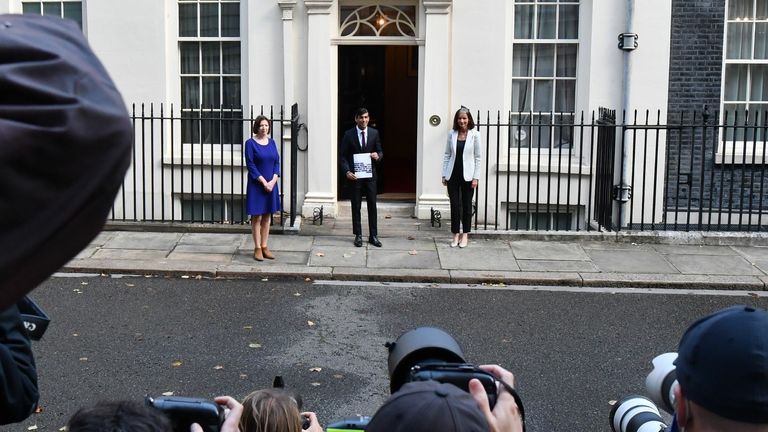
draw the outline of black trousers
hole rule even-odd
[[[362,198],[363,192],[366,196],[368,216],[369,236],[378,236],[377,231],[377,216],[376,199],[377,187],[375,178],[367,178],[349,182],[351,190],[351,199],[353,230],[353,235],[362,235],[361,220],[361,210]]]
[[[451,232],[455,234],[461,232],[468,233],[471,231],[472,209],[472,201],[474,193],[471,181],[467,182],[462,179],[458,179],[454,175],[448,182],[447,186],[450,203],[451,223]]]

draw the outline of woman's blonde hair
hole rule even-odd
[[[301,419],[296,400],[283,390],[279,389],[266,389],[253,392],[243,399],[244,410],[240,422],[240,432],[302,432]]]

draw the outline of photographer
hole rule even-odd
[[[768,432],[768,311],[748,306],[735,306],[721,310],[699,320],[690,326],[681,339],[675,363],[679,385],[673,388],[675,413],[671,431],[701,432]]]
[[[299,405],[296,399],[284,390],[279,388],[271,388],[251,392],[243,401],[243,414],[240,421],[241,432],[300,432],[304,430],[311,432],[323,432],[316,415],[314,412],[299,412]]]
[[[435,381],[416,381],[406,383],[385,402],[375,414],[366,428],[367,432],[403,431],[426,432],[437,430],[444,432],[475,432],[480,431],[503,432],[522,432],[523,428],[521,414],[513,396],[502,386],[498,387],[498,398],[492,411],[486,390],[478,379],[472,379],[469,383],[469,394],[454,385]],[[514,388],[514,377],[512,373],[497,365],[484,365],[479,367]]]

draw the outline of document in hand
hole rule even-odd
[[[373,174],[372,160],[371,159],[370,153],[358,153],[353,155],[354,159],[354,173],[357,178],[371,178]]]

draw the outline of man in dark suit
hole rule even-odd
[[[383,246],[377,236],[376,181],[377,177],[376,166],[383,156],[382,148],[378,131],[372,127],[368,127],[369,115],[367,108],[359,108],[356,112],[355,117],[356,127],[346,131],[341,142],[339,150],[339,167],[347,182],[350,189],[353,225],[353,232],[355,236],[354,244],[357,248],[362,246],[361,210],[362,196],[365,193],[368,212],[369,238],[369,243],[377,247]],[[372,177],[357,176],[354,160],[354,154],[370,154],[372,173]]]

